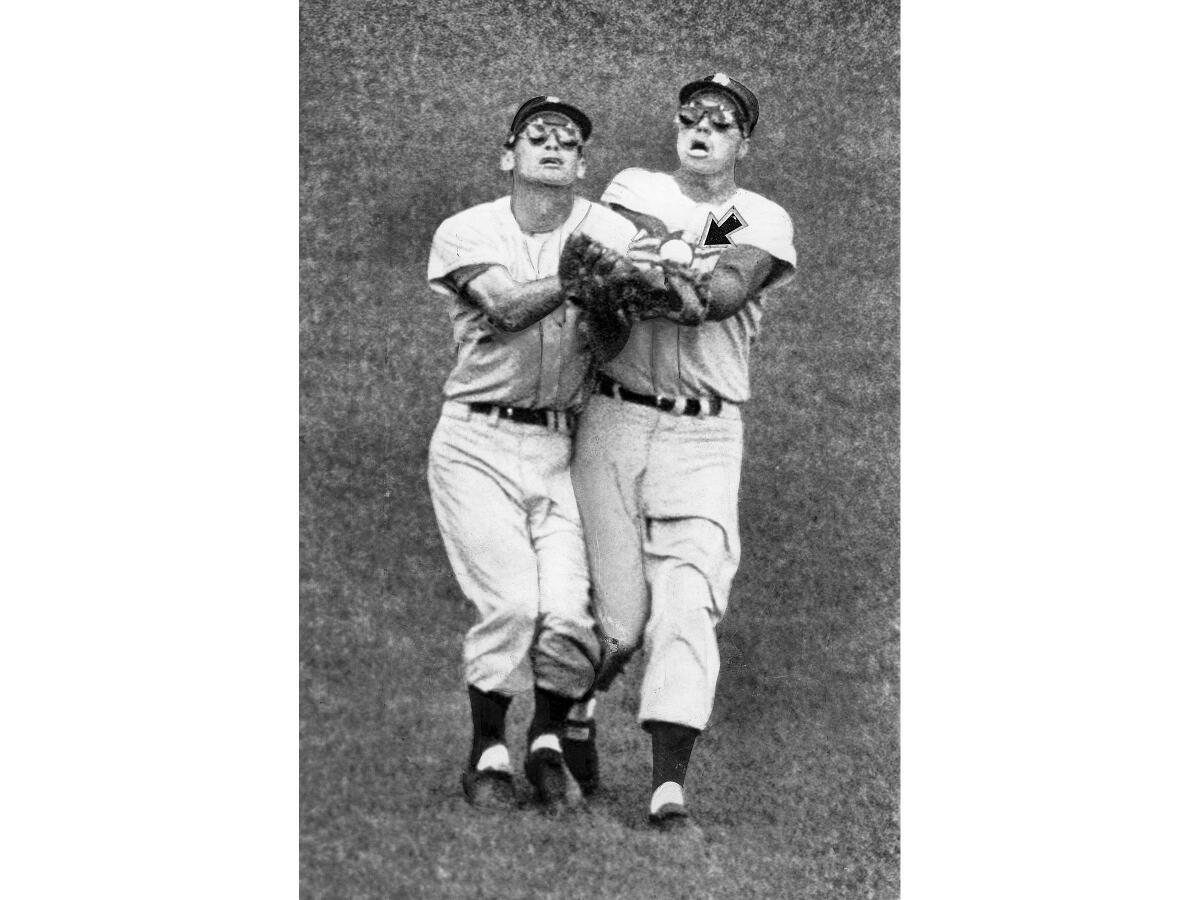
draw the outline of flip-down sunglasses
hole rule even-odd
[[[577,149],[582,143],[581,133],[574,123],[559,124],[546,122],[539,117],[526,123],[522,130],[531,145],[540,146],[547,141],[552,132],[559,147],[568,150]]]
[[[696,126],[706,115],[715,130],[721,132],[738,125],[738,119],[736,113],[727,107],[717,104],[692,102],[679,107],[676,118],[678,123],[686,127]]]

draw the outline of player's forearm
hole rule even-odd
[[[752,286],[747,284],[745,275],[737,270],[718,267],[711,275],[708,285],[708,304],[706,320],[718,321],[732,317],[746,306],[754,292]]]
[[[519,332],[529,327],[557,308],[563,301],[559,280],[557,275],[531,282],[516,284],[500,289],[473,289],[471,292],[489,320],[499,330],[505,332]]]
[[[698,284],[677,274],[668,275],[667,280],[672,291],[679,300],[680,308],[667,313],[666,317],[679,324],[696,327],[706,321],[718,321],[729,318],[746,306],[756,287],[762,282],[755,282],[754,287],[748,284],[746,274],[737,270],[718,267],[705,282]]]
[[[709,295],[707,320],[718,321],[731,317],[739,312],[759,291],[767,281],[774,267],[774,261],[771,256],[755,248],[738,249],[725,252],[712,272],[708,287]]]

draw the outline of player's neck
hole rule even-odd
[[[573,187],[567,186],[562,187],[523,183],[519,181],[514,181],[511,203],[512,213],[522,231],[529,233],[549,232],[559,227],[567,220],[574,206],[574,194]]]
[[[681,167],[672,175],[684,195],[695,202],[710,203],[719,203],[731,199],[737,190],[733,169],[715,173],[699,173]]]

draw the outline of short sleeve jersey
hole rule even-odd
[[[601,368],[619,383],[637,392],[676,397],[716,396],[738,403],[750,399],[749,350],[758,333],[763,310],[761,290],[735,315],[721,321],[707,321],[696,327],[681,326],[662,317],[636,322],[625,349]],[[746,245],[762,248],[778,261],[768,286],[782,284],[793,276],[796,263],[792,220],[783,208],[759,194],[739,187],[731,199],[717,204],[696,202],[685,196],[672,175],[632,167],[617,174],[604,193],[601,201],[658,218],[695,248],[695,267],[711,272],[725,246]]]
[[[550,232],[531,234],[522,231],[512,213],[510,195],[467,209],[443,221],[433,238],[427,274],[432,290],[448,298],[457,358],[444,387],[445,398],[462,402],[485,402],[529,408],[569,409],[580,406],[591,360],[578,334],[578,309],[566,302],[521,332],[507,333],[495,328],[475,303],[456,292],[451,274],[462,268],[502,266],[516,283],[526,283],[557,274],[563,244],[577,230],[623,253],[637,230],[628,220],[601,205],[578,197],[564,224]]]

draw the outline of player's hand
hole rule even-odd
[[[663,236],[656,236],[640,231],[628,247],[627,256],[644,275],[644,282],[657,289],[667,289],[669,285],[664,275],[668,268],[681,266],[685,267],[690,266],[694,258],[694,251],[690,244],[683,240],[681,232],[673,232]]]
[[[686,326],[697,326],[706,319],[708,302],[707,297],[699,288],[696,280],[684,272],[682,267],[668,264],[663,270],[666,283],[681,305],[678,309],[673,309],[666,313],[666,318]]]

